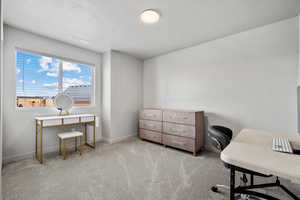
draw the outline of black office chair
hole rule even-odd
[[[232,138],[233,133],[232,130],[226,127],[222,126],[211,126],[208,130],[209,134],[209,137],[211,141],[212,147],[219,152],[221,152],[230,142]],[[268,177],[270,176],[246,170],[241,177],[241,184],[246,185],[248,182],[247,175],[245,174],[251,174],[251,184],[253,184],[253,175],[257,176]],[[254,199],[255,200],[261,199],[254,196],[253,196],[242,194],[238,194],[235,198],[235,199],[248,200]],[[225,189],[228,190],[231,188],[229,186],[217,184],[210,188],[214,192],[218,192],[220,187]],[[224,162],[225,167],[228,168],[230,167],[225,163]]]
[[[232,138],[232,134],[233,134],[232,130],[228,128],[223,126],[219,126],[215,125],[216,126],[211,126],[208,131],[209,131],[209,137],[211,140],[212,146],[219,152],[221,152],[230,142]]]

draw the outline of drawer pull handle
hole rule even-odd
[[[175,140],[174,142],[174,140],[172,141],[174,144],[183,145],[185,143],[181,142]]]

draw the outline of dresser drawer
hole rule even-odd
[[[163,134],[163,138],[162,140],[164,145],[175,147],[181,149],[182,149],[193,152],[195,148],[195,141],[194,139],[171,135]]]
[[[173,123],[163,122],[163,132],[166,133],[174,135],[182,136],[191,138],[195,138],[195,126],[187,125],[177,124]]]
[[[191,112],[175,111],[166,110],[164,111],[163,112],[163,121],[169,122],[173,122],[177,123],[186,124],[195,125],[195,112]]]
[[[94,116],[84,116],[86,117],[81,117],[81,122],[90,122],[94,121],[95,117],[94,119]]]
[[[75,117],[77,118],[64,118],[63,120],[64,124],[68,124],[79,123],[79,117]]]
[[[149,120],[162,121],[162,111],[157,109],[146,109],[142,111],[140,111],[140,119],[145,119]]]
[[[162,130],[162,122],[157,121],[145,120],[140,120],[139,123],[139,127],[143,129],[151,130],[161,132]]]
[[[162,143],[162,134],[158,132],[151,131],[143,129],[139,129],[139,134],[140,138],[152,141],[159,143]]]
[[[55,126],[62,125],[62,119],[53,119],[49,120],[43,120],[43,126]]]

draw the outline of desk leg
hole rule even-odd
[[[93,139],[92,143],[88,143],[87,138],[87,127],[88,123],[85,123],[84,126],[84,133],[85,141],[85,145],[95,149],[96,143],[96,125],[95,121],[93,122],[89,122],[90,125],[93,125]]]
[[[96,147],[96,123],[94,118],[93,129],[93,145],[95,149]]]
[[[43,122],[41,122],[40,129],[40,163],[43,164]]]
[[[230,168],[230,200],[234,200],[235,198],[234,190],[235,188],[235,169],[232,165]]]
[[[252,187],[254,184],[254,175],[252,173],[250,176],[250,183]]]
[[[36,127],[35,142],[35,159],[38,159],[38,122],[36,119]]]
[[[87,124],[85,122],[84,127],[84,134],[85,140],[85,144],[87,144]]]

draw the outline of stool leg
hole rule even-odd
[[[75,152],[77,152],[77,137],[75,137]]]
[[[63,140],[64,150],[64,161],[66,159],[67,155],[67,151],[66,144],[65,140]]]
[[[61,148],[61,138],[59,138],[59,155],[62,155]]]

